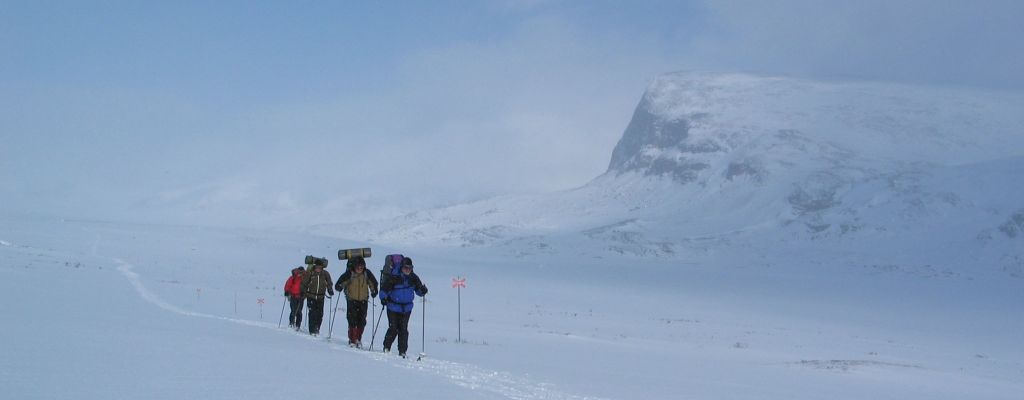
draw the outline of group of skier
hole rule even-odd
[[[289,326],[297,331],[301,327],[303,302],[308,308],[308,327],[310,335],[318,336],[322,322],[325,301],[332,298],[336,292],[343,292],[346,298],[349,346],[361,348],[363,332],[367,322],[368,303],[374,298],[379,297],[381,305],[387,309],[389,327],[384,337],[383,348],[385,353],[390,352],[393,343],[397,338],[399,355],[404,358],[408,349],[408,324],[413,310],[415,297],[427,295],[428,289],[414,272],[413,259],[397,254],[393,254],[386,257],[380,283],[366,265],[365,258],[358,256],[348,258],[346,270],[333,285],[330,273],[326,271],[326,262],[308,263],[305,268],[301,267],[294,268],[285,284],[285,295],[290,302]]]

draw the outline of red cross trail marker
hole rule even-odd
[[[453,278],[452,281],[452,287],[455,288],[465,288],[466,286],[466,280],[467,279],[459,277],[461,278]]]
[[[265,299],[263,298],[258,298],[257,301],[258,305],[259,303],[260,311],[260,318],[262,321],[263,315],[263,305],[265,301]]]

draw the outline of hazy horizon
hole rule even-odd
[[[855,79],[1020,92],[1024,87],[1023,5],[1013,2],[918,1],[833,4],[805,1],[775,3],[687,1],[646,2],[496,1],[480,3],[380,4],[295,7],[228,2],[212,4],[26,3],[13,5],[1,16],[0,105],[0,192],[5,216],[31,215],[174,222],[190,219],[167,210],[169,205],[200,211],[258,204],[245,212],[287,215],[325,209],[382,215],[503,194],[544,192],[576,187],[605,172],[611,154],[647,84],[663,73],[681,70],[740,71],[815,79]]]

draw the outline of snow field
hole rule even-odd
[[[952,278],[800,266],[747,266],[719,255],[663,266],[628,258],[560,261],[559,255],[505,260],[483,249],[405,248],[428,286],[426,343],[421,343],[422,304],[418,302],[410,326],[410,355],[425,347],[428,358],[420,362],[355,349],[277,327],[283,281],[304,253],[327,256],[354,243],[282,232],[70,222],[22,224],[13,221],[0,227],[0,291],[6,294],[1,342],[13,344],[0,364],[2,385],[18,398],[221,398],[232,397],[269,398],[334,392],[368,397],[425,394],[429,397],[539,399],[631,398],[950,398],[1012,399],[1024,389],[1024,356],[1016,342],[1024,328],[1020,319],[1006,318],[1022,303],[1019,282]],[[462,291],[462,342],[457,342],[456,290],[450,288],[451,277],[466,276],[468,287]],[[344,340],[344,310],[339,310],[334,337]],[[392,249],[375,246],[370,270]],[[336,276],[342,263],[332,259],[328,269]],[[255,298],[265,298],[262,321]]]

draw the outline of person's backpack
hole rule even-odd
[[[381,271],[381,277],[380,281],[382,290],[385,287],[391,288],[401,273],[401,267],[404,256],[400,254],[390,254],[385,257],[384,265]]]
[[[326,294],[328,285],[330,285],[330,282],[324,282],[326,279],[326,271],[322,271],[318,272],[314,271],[309,273],[310,275],[310,281],[307,288],[307,292],[318,296],[322,296]]]

